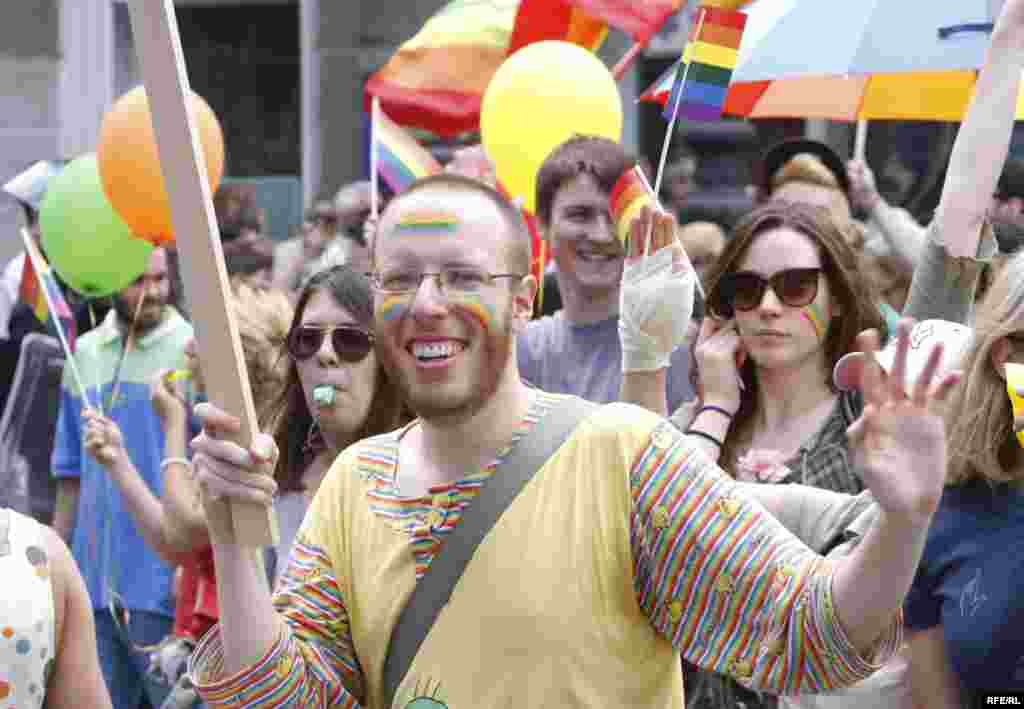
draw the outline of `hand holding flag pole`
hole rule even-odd
[[[54,297],[51,293],[47,283],[49,269],[27,229],[21,227],[20,232],[26,251],[26,256],[35,272],[39,288],[44,296],[48,310],[52,315],[52,319],[60,342],[65,353],[66,361],[76,385],[81,393],[83,402],[87,408],[91,408],[91,402],[79,372],[72,348],[70,346],[59,316],[58,304],[54,302]]]

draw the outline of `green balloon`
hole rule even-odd
[[[88,297],[106,296],[121,290],[132,283],[146,270],[153,244],[133,236],[129,228],[116,213],[103,192],[96,155],[88,154],[71,161],[49,184],[39,214],[43,249],[52,267],[71,288]]]

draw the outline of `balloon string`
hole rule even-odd
[[[94,373],[97,403],[100,410],[100,414],[104,415],[103,406],[102,388],[100,380],[100,373],[97,369]],[[93,301],[89,300],[87,303],[87,308],[90,320],[91,329],[96,329],[97,325],[97,321],[95,313]]]
[[[135,339],[135,333],[142,306],[146,299],[144,291],[140,297],[135,309],[129,328],[116,369],[109,402],[108,409],[112,410],[117,399],[121,382],[123,370],[123,366],[128,353],[132,350]]]

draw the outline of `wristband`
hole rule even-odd
[[[723,443],[711,435],[691,428],[686,431],[686,435],[693,435],[707,440],[716,445],[720,450],[723,446]]]
[[[191,463],[188,459],[181,457],[170,457],[163,460],[160,466],[161,473],[163,473],[168,466],[175,464],[180,464],[187,468],[191,468]]]
[[[735,413],[714,405],[704,405],[699,408],[694,416],[694,419],[705,411],[711,411],[719,413],[729,419],[734,419]]]

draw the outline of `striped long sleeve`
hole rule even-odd
[[[631,543],[634,562],[634,584],[639,603],[655,628],[695,665],[730,676],[754,688],[776,693],[824,692],[852,684],[877,670],[899,645],[903,623],[898,615],[871,659],[860,657],[845,635],[833,609],[831,564],[805,547],[757,504],[745,498],[735,482],[709,461],[666,421],[653,430],[649,444],[634,461],[629,482],[632,496]]]
[[[327,555],[307,533],[302,533],[295,543],[287,570],[280,579],[274,597],[275,608],[284,621],[280,638],[267,654],[254,665],[233,676],[224,676],[222,648],[218,625],[205,636],[195,651],[191,665],[194,681],[203,699],[209,706],[242,709],[253,707],[340,707],[350,709],[360,708],[365,689],[363,674],[355,655],[346,606]]]

